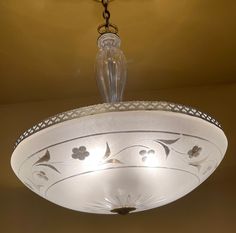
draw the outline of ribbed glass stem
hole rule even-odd
[[[119,37],[117,35],[110,33],[106,33],[101,36],[98,40],[98,44],[99,50],[97,55],[95,69],[97,82],[99,90],[104,102],[121,102],[123,98],[123,94],[126,82],[127,70],[126,59],[120,47],[121,42]]]

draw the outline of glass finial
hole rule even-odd
[[[98,87],[104,101],[105,102],[122,102],[123,94],[126,82],[127,72],[127,67],[126,60],[125,56],[123,52],[120,48],[121,41],[119,37],[115,34],[111,33],[102,34],[98,40],[98,46],[99,50],[97,55],[95,68]]]

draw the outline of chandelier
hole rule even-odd
[[[108,9],[109,0],[100,0],[104,8],[103,16],[106,22],[99,26],[98,52],[96,60],[96,80],[105,103],[76,109],[58,114],[42,121],[26,131],[17,140],[11,160],[11,165],[18,178],[30,189],[37,194],[54,203],[67,208],[84,212],[104,214],[119,214],[123,215],[158,207],[177,200],[192,191],[210,176],[217,167],[223,158],[227,148],[227,139],[218,122],[210,116],[194,108],[178,104],[159,101],[141,101],[121,102],[125,86],[127,73],[125,56],[120,48],[121,41],[118,35],[118,28],[110,22],[110,13]]]

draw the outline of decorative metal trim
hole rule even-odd
[[[220,128],[221,130],[221,126],[219,122],[207,114],[200,111],[194,108],[178,104],[160,101],[128,101],[130,102],[107,103],[89,106],[71,110],[55,115],[44,120],[30,128],[21,135],[17,140],[15,144],[15,148],[25,139],[34,134],[44,129],[63,122],[79,118],[86,116],[93,115],[110,112],[135,111],[143,110],[146,111],[161,111],[174,112],[183,114],[199,118],[204,120]]]

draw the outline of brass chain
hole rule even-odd
[[[118,32],[118,27],[115,25],[111,23],[110,22],[110,13],[108,9],[108,6],[110,1],[108,0],[101,0],[101,2],[104,8],[103,14],[102,14],[105,21],[105,23],[100,25],[98,28],[98,33],[102,35],[102,34],[107,33],[112,33],[117,34]]]
[[[108,9],[108,0],[102,0],[102,4],[104,8],[103,17],[105,19],[106,23],[105,22],[106,25],[104,26],[109,27],[110,13]]]

